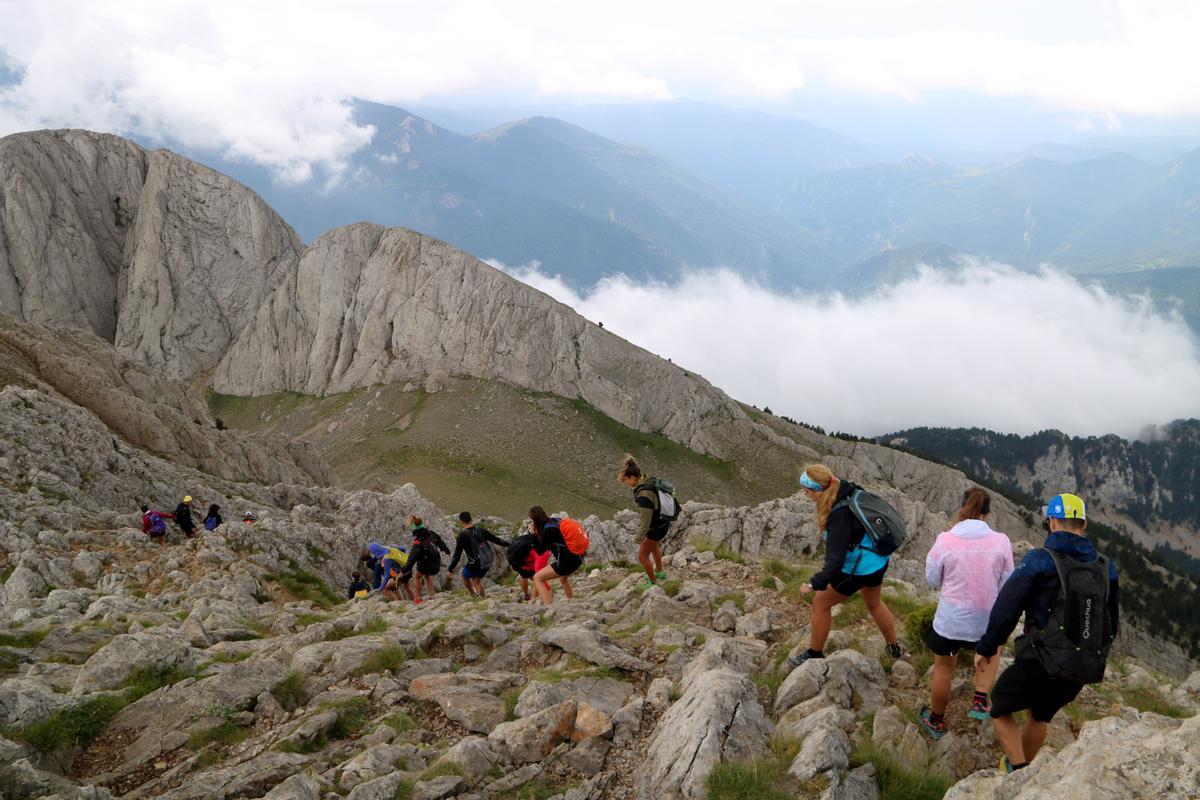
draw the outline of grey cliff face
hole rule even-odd
[[[120,137],[74,130],[24,133],[0,139],[0,311],[23,320],[85,328],[110,341],[116,333],[118,310],[118,283],[127,239],[138,211],[148,163],[143,149]]]
[[[128,243],[121,280],[120,310],[115,339],[118,349],[178,378],[190,378],[212,369],[276,284],[295,267],[302,245],[294,231],[252,191],[221,174],[166,150],[151,153],[140,209]]]
[[[735,402],[706,382],[589,323],[567,307],[442,242],[408,230],[384,228],[364,223],[336,229],[317,240],[301,257],[298,269],[280,284],[235,342],[213,376],[213,389],[227,394],[257,395],[280,391],[327,395],[373,384],[412,380],[440,372],[503,381],[521,387],[584,400],[620,422],[640,430],[657,431],[708,454],[720,448],[712,430],[728,423],[750,425]]]
[[[295,267],[302,245],[293,230],[252,191],[222,174],[163,149],[149,153],[126,139],[69,129],[13,135],[0,140],[0,311],[22,320],[87,329],[131,355],[178,378],[191,379],[212,369],[276,284]]]

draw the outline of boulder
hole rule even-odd
[[[804,739],[800,750],[789,767],[788,772],[791,776],[802,782],[810,780],[819,775],[828,775],[848,769],[851,746],[848,737],[836,719],[827,715]]]
[[[160,629],[156,628],[146,632],[119,636],[103,647],[87,660],[77,678],[72,693],[78,695],[118,687],[141,668],[175,667],[187,669],[195,667],[195,654],[188,637],[172,629]]]
[[[636,796],[642,800],[666,796],[675,796],[692,800],[701,800],[707,796],[706,780],[715,765],[723,761],[749,760],[762,755],[771,732],[771,727],[757,698],[757,686],[746,676],[725,668],[718,668],[696,676],[681,698],[673,704],[661,718],[647,746],[645,759],[635,774]]]
[[[486,738],[472,736],[461,739],[451,747],[433,764],[434,769],[440,765],[456,765],[472,783],[476,783],[499,761],[499,757]]]
[[[601,631],[580,625],[568,625],[549,629],[540,634],[539,641],[543,644],[552,646],[598,665],[630,671],[650,672],[652,668],[649,663],[626,652],[609,636]]]
[[[778,690],[775,707],[777,711],[785,711],[800,703],[821,695],[830,702],[846,709],[856,707],[861,710],[870,711],[879,708],[884,702],[883,689],[886,685],[886,676],[880,663],[854,650],[842,650],[822,659],[811,659],[802,664],[786,677]],[[856,694],[860,700],[856,706]]]
[[[518,764],[537,762],[546,757],[558,743],[569,740],[574,731],[577,708],[575,701],[569,700],[525,718],[501,724],[488,735],[488,742],[496,752],[503,753],[512,761]]]
[[[737,636],[764,639],[768,638],[775,625],[775,613],[770,607],[762,607],[737,619],[735,630]]]
[[[320,800],[321,794],[320,784],[310,775],[306,773],[299,773],[288,778],[276,786],[263,796],[263,800]]]

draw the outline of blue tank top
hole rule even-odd
[[[873,574],[887,566],[889,562],[889,557],[880,554],[869,548],[869,538],[864,535],[863,543],[851,549],[847,549],[841,569],[846,574],[860,576]],[[827,541],[827,531],[822,532],[823,539]]]

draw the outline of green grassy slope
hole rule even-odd
[[[432,394],[391,384],[323,398],[284,394],[255,398],[210,395],[212,413],[230,428],[278,432],[312,441],[347,487],[386,489],[411,481],[446,511],[463,510],[520,520],[533,503],[582,516],[591,513],[607,515],[629,506],[629,491],[614,479],[623,452],[633,452],[649,472],[671,478],[677,486],[680,498],[740,505],[793,494],[798,456],[762,441],[747,443],[727,461],[698,454],[664,437],[628,429],[584,403],[485,381],[457,380],[451,388]]]

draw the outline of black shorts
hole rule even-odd
[[[886,565],[877,572],[866,575],[852,575],[845,573],[839,573],[829,582],[829,588],[845,596],[852,596],[863,588],[881,587],[887,569]]]
[[[991,716],[995,718],[1028,709],[1033,719],[1047,724],[1061,708],[1076,698],[1083,685],[1051,677],[1037,660],[1017,660],[999,676],[991,692]]]
[[[564,577],[572,574],[582,566],[583,562],[583,558],[563,548],[556,553],[556,559],[550,564],[557,576]]]
[[[925,643],[931,652],[939,656],[955,656],[961,650],[974,650],[978,642],[951,639],[941,636],[932,627],[925,638]]]
[[[647,532],[645,538],[651,541],[658,542],[664,538],[670,528],[666,527],[658,530],[651,530]]]

